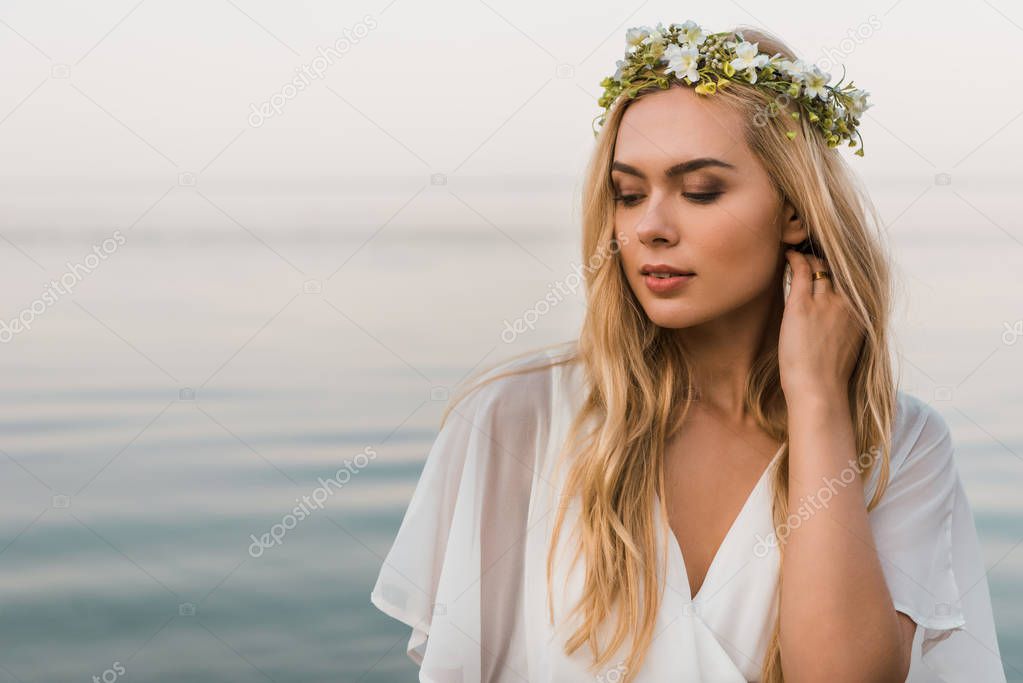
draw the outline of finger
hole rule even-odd
[[[825,262],[821,259],[814,255],[807,256],[810,267],[811,279],[811,290],[814,295],[827,292],[832,291],[831,280],[827,278],[818,279],[814,280],[812,276],[813,272],[824,271],[829,272],[830,270]]]
[[[799,299],[807,298],[811,296],[810,266],[804,255],[792,249],[787,249],[785,253],[789,264],[792,270],[792,281],[788,301]]]

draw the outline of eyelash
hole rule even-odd
[[[712,192],[710,193],[684,193],[685,196],[697,203],[706,204],[713,202],[723,192]],[[636,194],[628,195],[615,195],[613,198],[615,202],[622,202],[623,206],[630,207],[635,205],[628,201],[641,196]]]

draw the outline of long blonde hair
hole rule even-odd
[[[624,663],[621,681],[631,681],[642,665],[654,636],[655,621],[663,590],[664,568],[648,560],[657,557],[656,513],[668,530],[662,459],[665,445],[682,424],[694,394],[691,365],[671,330],[656,326],[645,314],[627,282],[615,249],[613,192],[610,170],[618,127],[631,100],[619,101],[608,115],[587,168],[582,207],[582,254],[584,263],[598,264],[586,270],[587,309],[574,354],[555,363],[581,362],[590,387],[561,447],[559,462],[571,458],[547,559],[548,605],[550,601],[554,559],[569,500],[579,498],[578,542],[572,562],[586,558],[582,595],[570,614],[581,616],[579,627],[563,645],[567,656],[588,642],[593,656],[592,672],[603,667],[631,635],[631,649]],[[745,140],[773,180],[779,194],[792,202],[809,233],[808,246],[828,263],[836,290],[847,300],[866,338],[847,387],[857,451],[877,453],[860,474],[865,480],[879,467],[878,479],[867,511],[874,509],[887,486],[896,390],[889,354],[888,324],[892,299],[890,260],[877,233],[878,215],[837,148],[828,148],[819,131],[803,116],[796,122],[788,115],[795,105],[783,105],[761,125],[752,125],[757,112],[772,111],[772,97],[756,88],[737,82],[710,97],[743,113]],[[783,562],[788,510],[787,412],[780,384],[776,344],[764,343],[748,377],[744,399],[748,411],[771,438],[785,443],[771,479],[773,520]],[[763,683],[782,683],[779,609],[760,673]],[[797,58],[780,40],[760,29],[738,26],[745,40],[759,43],[759,52]],[[601,624],[619,607],[611,642],[601,649]],[[490,377],[487,382],[539,368],[532,367]],[[793,141],[784,135],[790,124],[801,128]],[[659,509],[654,510],[655,493],[660,497]],[[775,594],[780,602],[781,580]]]

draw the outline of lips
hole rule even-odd
[[[664,277],[686,275],[695,275],[695,273],[689,269],[677,267],[666,264],[647,264],[641,267],[641,274],[645,276],[650,275]]]
[[[673,274],[669,271],[660,272],[652,271],[643,276],[643,281],[647,289],[657,295],[665,295],[674,294],[687,287],[688,283],[694,280],[696,276],[692,273],[686,274]]]

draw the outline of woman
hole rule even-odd
[[[863,90],[826,85],[828,75],[802,63],[778,39],[751,29],[709,35],[690,22],[628,31],[626,58],[605,85],[604,108],[584,196],[583,237],[588,305],[579,340],[519,356],[490,371],[447,410],[410,505],[370,598],[377,607],[414,628],[407,648],[424,681],[954,681],[1005,681],[973,518],[957,472],[948,427],[934,408],[897,389],[889,354],[890,273],[878,232],[867,224],[869,204],[836,147],[856,144],[858,117],[867,106]]]

